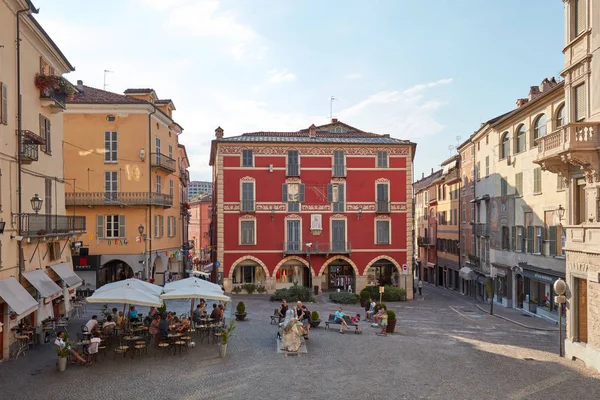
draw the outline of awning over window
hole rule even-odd
[[[21,316],[25,316],[36,310],[38,306],[38,302],[30,295],[14,277],[10,277],[0,281],[0,296],[9,306],[14,312]]]
[[[211,273],[213,269],[213,263],[211,263],[204,266],[204,272],[209,273]]]
[[[73,271],[71,267],[66,263],[61,263],[50,266],[56,273],[66,284],[70,288],[74,288],[80,286],[82,283],[82,279],[77,276]]]
[[[459,277],[465,280],[473,280],[477,278],[477,274],[469,268],[467,267],[462,267],[459,272]]]
[[[43,270],[35,270],[30,272],[24,273],[23,275],[36,289],[42,297],[48,298],[63,292],[62,290]]]

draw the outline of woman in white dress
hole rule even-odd
[[[286,313],[284,322],[282,327],[283,335],[281,342],[280,349],[285,350],[289,352],[297,352],[301,346],[301,341],[300,339],[301,333],[296,324],[297,322],[296,314],[293,309],[289,309]]]

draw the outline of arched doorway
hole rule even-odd
[[[268,273],[258,260],[253,258],[247,258],[233,264],[229,274],[232,280],[232,284],[235,285],[252,284],[265,286],[267,283]]]
[[[134,276],[133,268],[123,261],[118,259],[114,259],[102,265],[98,272],[98,282],[99,286],[116,281],[135,277]]]
[[[322,282],[323,290],[332,290],[349,291],[354,292],[356,285],[356,277],[358,274],[358,270],[353,261],[346,257],[342,256],[337,256],[331,258],[324,263],[321,269],[320,273],[324,278]]]
[[[310,270],[308,262],[304,259],[296,256],[291,256],[283,259],[279,263],[275,268],[273,272],[273,276],[275,279],[275,289],[287,288],[295,284],[306,287],[310,287],[312,282],[312,273]]]
[[[390,285],[395,286],[400,286],[400,275],[399,264],[391,258],[386,256],[381,256],[370,262],[367,266],[365,273],[367,277],[367,285],[372,286]]]

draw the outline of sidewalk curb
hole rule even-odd
[[[476,304],[475,306],[481,311],[498,318],[512,323],[525,328],[540,331],[557,332],[560,330],[557,328],[539,328],[526,325],[519,322],[506,317],[495,314],[490,314],[489,310],[487,310],[483,308]]]

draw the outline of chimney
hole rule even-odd
[[[316,136],[316,127],[313,123],[309,128],[309,137],[311,138],[315,138]]]
[[[81,80],[77,80],[77,90],[81,93],[83,93],[84,92],[83,81]]]
[[[424,179],[424,172],[422,172],[422,179]]]
[[[218,140],[219,139],[223,138],[224,134],[224,130],[219,126],[215,131],[215,136]]]
[[[540,94],[540,90],[538,86],[531,86],[530,89],[529,96],[529,100],[531,100],[536,97]]]
[[[526,98],[520,98],[522,99],[518,99],[516,103],[517,107],[518,108],[519,108],[525,104],[530,100]]]
[[[434,172],[434,168],[432,166],[431,170],[431,174],[432,176]]]
[[[338,121],[338,119],[336,118],[332,118],[331,122],[333,123],[337,123]]]

